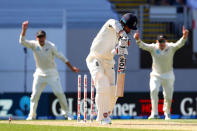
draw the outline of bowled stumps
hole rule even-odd
[[[83,78],[84,93],[83,91],[84,95],[84,99],[83,103],[84,101],[83,106],[84,104],[83,110],[84,108],[83,114],[84,118],[84,122],[87,122],[87,118],[88,108],[87,104],[88,100],[87,93],[87,83],[88,81],[86,73],[83,77],[84,79]],[[81,75],[78,75],[78,97],[77,102],[78,100],[77,107],[77,122],[80,122],[81,112],[80,113],[81,107],[81,92],[82,88],[81,86],[82,84],[81,79],[82,79]],[[90,121],[93,122],[94,112],[94,82],[91,78],[91,102],[90,111],[91,109],[90,114]]]
[[[81,95],[81,75],[78,75],[78,97],[77,110],[77,120],[79,123],[80,119],[80,109]]]

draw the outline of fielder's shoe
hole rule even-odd
[[[170,120],[171,119],[170,114],[165,113],[164,116],[165,114],[165,120]]]
[[[102,121],[101,119],[101,124],[104,125],[109,124],[113,124],[111,122],[111,118],[109,117],[104,118]]]
[[[150,120],[151,119],[159,119],[160,118],[159,115],[151,115],[147,118]]]
[[[36,120],[36,118],[34,117],[27,117],[26,120]]]
[[[69,113],[67,114],[69,115],[64,115],[65,119],[70,120],[74,120],[74,116]]]

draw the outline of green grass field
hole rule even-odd
[[[197,120],[172,120],[168,121],[162,120],[135,120],[131,119],[133,120],[113,120],[111,125],[102,125],[99,123],[93,122],[95,123],[77,123],[76,121],[56,120],[39,120],[31,121],[17,120],[13,120],[10,124],[8,121],[2,120],[0,122],[0,131],[170,131],[174,130],[179,131],[197,131]]]
[[[18,124],[0,124],[0,131],[147,131],[147,129],[130,129],[116,128],[112,128],[96,127],[82,127],[66,126],[56,126],[40,125],[34,125]],[[158,131],[156,130],[149,130],[152,131]]]

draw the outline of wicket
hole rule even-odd
[[[78,100],[77,107],[77,122],[80,122],[80,117],[81,115],[80,111],[81,107],[81,87],[82,83],[81,80],[81,76],[79,73],[78,78],[78,97],[77,102]],[[84,113],[83,111],[84,115],[84,122],[87,122],[87,110],[88,112],[87,103],[87,76],[85,73],[84,78]],[[91,112],[90,117],[90,121],[93,122],[94,112],[94,82],[91,78],[91,108],[90,106]]]

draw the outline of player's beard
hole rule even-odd
[[[46,41],[39,41],[40,46],[44,46],[45,42]]]

